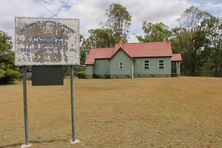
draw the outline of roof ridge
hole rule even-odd
[[[110,49],[115,47],[101,47],[99,48],[89,48],[92,49],[104,49],[109,48]]]
[[[138,42],[124,43],[118,43],[114,45],[121,44],[121,45],[128,44],[144,44],[157,43],[171,43],[171,41],[155,41],[151,42]]]

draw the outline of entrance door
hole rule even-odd
[[[177,73],[176,62],[172,62],[171,67],[171,76],[177,76]]]

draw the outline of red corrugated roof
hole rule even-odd
[[[121,47],[125,52],[129,54],[129,56],[134,57],[153,57],[170,56],[172,55],[171,44],[170,42],[148,42],[146,43],[134,43],[118,44],[115,46],[113,54]]]
[[[96,59],[103,58],[111,58],[120,48],[126,52],[129,56],[133,58],[136,57],[165,57],[169,56],[170,57],[172,56],[171,43],[172,42],[165,41],[163,42],[156,42],[138,43],[130,43],[120,44],[116,44],[114,48],[96,48],[90,49],[89,53],[87,57],[85,65],[86,64],[94,64],[94,60]]]
[[[182,59],[181,54],[172,54],[171,61],[181,61]]]
[[[96,59],[103,58],[111,58],[113,50],[113,48],[94,48],[90,49],[90,50],[86,60],[85,64],[94,64],[94,60]]]

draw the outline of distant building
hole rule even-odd
[[[87,78],[123,78],[130,77],[128,78],[139,77],[149,77],[172,76],[180,76],[180,64],[182,59],[180,54],[173,54],[171,47],[171,42],[165,41],[163,42],[158,42],[136,43],[132,43],[116,44],[114,48],[96,48],[90,49],[89,53],[86,60],[86,64]]]

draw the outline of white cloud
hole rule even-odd
[[[132,24],[130,30],[132,40],[135,41],[135,37],[134,37],[133,33],[142,33],[142,22],[146,20],[148,21],[157,22],[161,21],[165,23],[170,26],[174,26],[177,25],[177,19],[179,16],[190,4],[184,0],[154,0],[156,1],[150,0],[138,0],[140,1],[130,0],[127,1],[123,0],[90,0],[92,1],[85,0],[81,0],[81,3],[73,2],[72,5],[71,9],[68,10],[60,13],[58,16],[61,17],[75,17],[80,18],[81,24],[81,33],[86,34],[89,29],[98,27],[98,26],[106,21],[105,11],[111,3],[119,3],[126,7],[132,16]]]
[[[209,7],[207,8],[216,9],[222,9],[222,3],[219,4],[214,2],[208,2],[206,5]]]
[[[124,0],[71,0],[73,1],[67,0],[7,0],[1,2],[0,9],[0,29],[10,34],[10,35],[14,35],[14,17],[17,16],[43,17],[50,17],[57,13],[56,17],[79,18],[81,27],[80,28],[82,34],[86,35],[89,29],[98,27],[102,23],[106,21],[105,11],[111,3],[119,3],[125,6],[132,16],[132,24],[130,30],[130,41],[135,41],[135,35],[132,33],[141,34],[144,32],[141,29],[143,21],[159,22],[161,21],[168,25],[172,27],[178,25],[177,19],[184,10],[193,4],[198,5],[193,2],[186,0],[129,0],[128,1]],[[218,7],[221,8],[221,3],[219,6],[215,3],[206,3],[212,8]],[[201,7],[201,5],[198,6]]]

